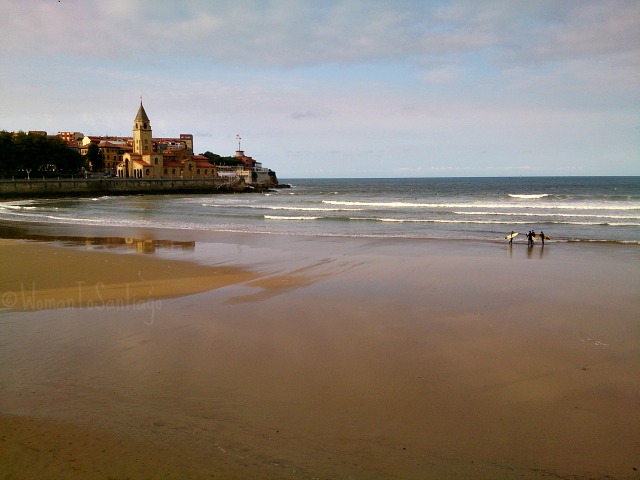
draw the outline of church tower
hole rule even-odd
[[[141,100],[140,106],[134,121],[133,134],[133,153],[142,155],[151,154],[153,150],[152,139],[152,131],[149,119],[145,111]]]

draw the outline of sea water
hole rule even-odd
[[[554,241],[569,242],[612,242],[640,244],[640,177],[501,177],[495,178],[342,179],[292,179],[280,181],[292,186],[263,193],[226,194],[105,196],[90,198],[67,198],[6,201],[0,202],[0,220],[15,222],[61,223],[66,224],[246,232],[292,235],[376,237],[404,237],[434,239],[472,239],[498,242],[513,231],[524,235],[528,230],[542,231]]]

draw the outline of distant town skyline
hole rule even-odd
[[[2,41],[0,49],[0,130],[79,131],[87,135],[129,136],[131,105],[142,100],[153,121],[155,135],[166,138],[186,131],[194,134],[194,151],[232,155],[241,136],[243,150],[285,178],[577,175],[640,175],[640,2],[619,0],[549,2],[545,1],[329,1],[160,1],[0,0]]]

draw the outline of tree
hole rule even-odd
[[[13,139],[13,143],[15,147],[14,168],[15,173],[19,175],[24,175],[30,179],[30,174],[33,170],[37,170],[42,161],[43,151],[42,153],[43,143],[38,140],[46,137],[39,135],[29,135],[24,132],[18,132]]]
[[[207,152],[200,154],[206,157],[210,162],[215,165],[236,166],[240,165],[242,163],[241,160],[236,157],[223,157],[217,154],[207,151]]]
[[[33,172],[39,172],[43,174],[50,172],[56,172],[56,174],[75,174],[79,172],[83,162],[82,156],[76,151],[68,147],[66,143],[59,138],[36,134],[30,135],[23,132],[13,133],[2,131],[0,135],[0,171],[1,175],[22,176],[29,178]]]
[[[86,161],[91,171],[99,171],[103,170],[104,166],[104,162],[103,155],[99,148],[97,144],[91,143],[88,148],[86,156]]]
[[[0,131],[0,172],[3,176],[6,174],[10,175],[14,171],[15,157],[15,147],[13,143],[13,134],[6,131]]]
[[[84,163],[84,159],[80,153],[77,150],[69,148],[67,144],[61,139],[57,137],[51,139],[50,145],[49,160],[55,171],[66,174],[74,174],[79,173]]]

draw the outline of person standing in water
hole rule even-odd
[[[545,236],[543,231],[540,231],[540,235],[539,233],[541,240],[542,244],[544,247],[545,240]]]

